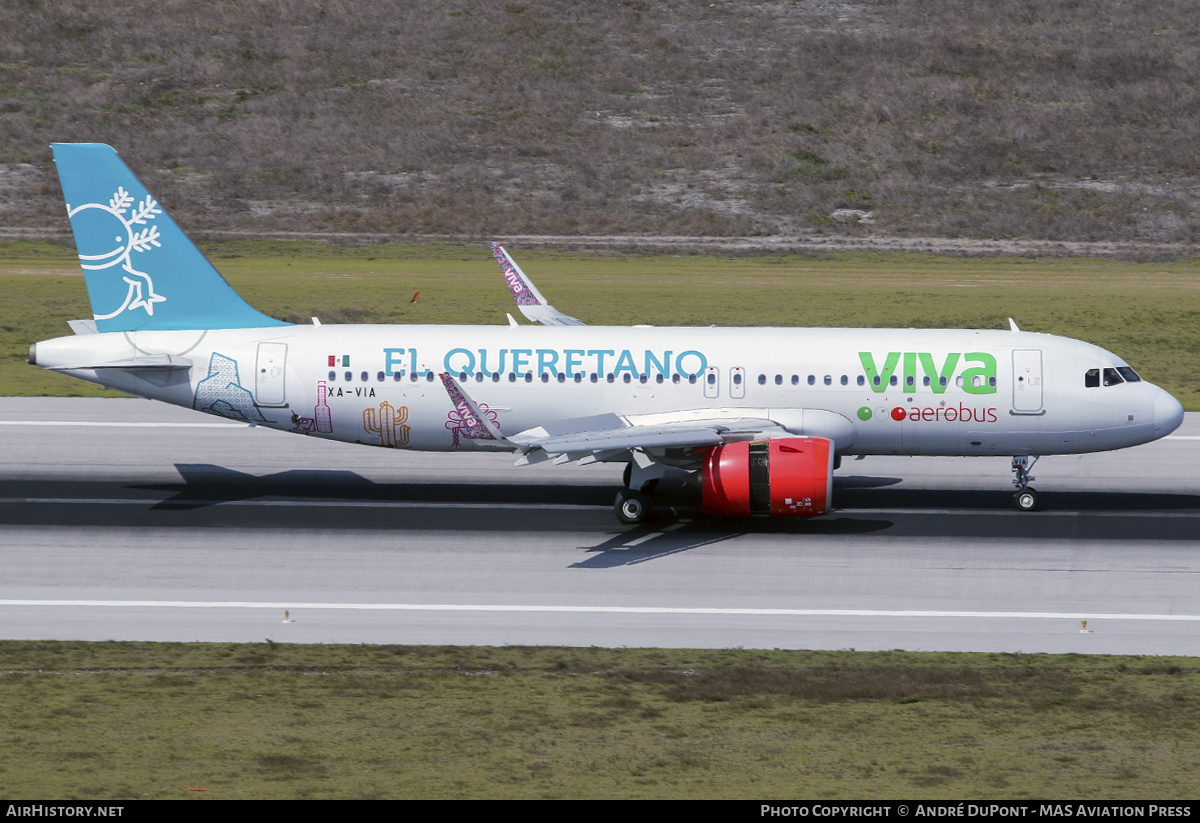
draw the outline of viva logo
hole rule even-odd
[[[935,394],[944,394],[949,386],[956,385],[964,392],[974,395],[996,394],[996,358],[987,352],[948,353],[939,361],[929,352],[889,352],[878,361],[872,352],[859,352],[859,357],[869,386],[874,393],[881,394],[888,390],[894,376],[903,391],[909,392],[926,389]]]

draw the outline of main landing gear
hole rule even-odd
[[[623,479],[625,487],[618,492],[614,504],[614,511],[617,518],[621,523],[629,525],[642,524],[649,520],[652,508],[651,495],[656,488],[665,468],[662,465],[650,459],[640,451],[634,451],[632,460],[625,468]]]
[[[1015,475],[1013,482],[1017,489],[1013,499],[1017,508],[1022,511],[1034,511],[1038,505],[1038,493],[1027,484],[1036,479],[1031,475],[1030,471],[1039,458],[1034,455],[1031,461],[1029,456],[1014,456],[1012,460],[1012,470]]]
[[[615,514],[620,522],[624,524],[638,524],[646,522],[651,510],[651,503],[649,498],[645,493],[630,489],[623,489],[618,492],[614,505]]]

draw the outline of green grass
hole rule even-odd
[[[9,799],[253,798],[1047,798],[1191,798],[1200,790],[1200,669],[1196,659],[1034,655],[383,646],[34,642],[0,641],[0,793]]]
[[[1200,409],[1200,259],[1171,263],[1137,263],[1090,259],[958,258],[906,253],[748,257],[513,251],[520,264],[558,308],[593,324],[1005,328],[1013,316],[1022,329],[1079,338],[1117,352],[1150,380],[1174,393],[1189,411]],[[327,322],[504,324],[506,313],[518,314],[485,246],[382,245],[348,249],[310,242],[207,243],[204,248],[218,268],[246,299],[269,315],[302,322],[315,315]],[[64,321],[90,315],[74,255],[66,247],[16,242],[0,244],[0,395],[100,395],[100,389],[26,365],[29,343],[70,333]],[[418,289],[420,301],[408,302]]]

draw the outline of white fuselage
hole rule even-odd
[[[37,343],[33,360],[39,365],[133,394],[284,430],[355,443],[437,451],[496,446],[474,441],[436,375],[449,371],[505,435],[563,420],[614,412],[634,422],[708,410],[731,416],[755,409],[794,433],[831,437],[839,454],[963,455],[1080,453],[1115,449],[1155,440],[1179,426],[1183,410],[1170,394],[1144,381],[1107,384],[1094,376],[1128,366],[1113,354],[1081,341],[1027,332],[971,330],[461,326],[292,326],[279,328],[89,334]],[[833,413],[806,417],[801,409]]]

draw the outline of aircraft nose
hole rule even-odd
[[[1160,437],[1169,434],[1177,429],[1182,423],[1184,415],[1183,407],[1178,400],[1165,391],[1160,391],[1155,401],[1154,412],[1155,434]]]

